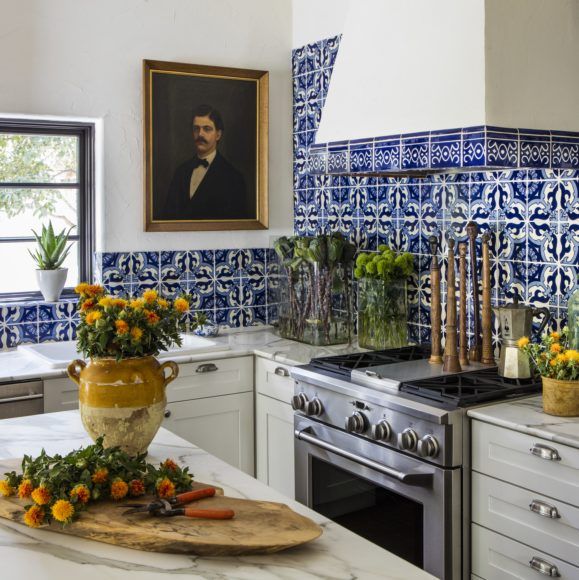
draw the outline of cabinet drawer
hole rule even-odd
[[[79,409],[79,389],[77,384],[72,380],[68,378],[54,379],[44,380],[44,413],[56,412]]]
[[[571,447],[507,429],[477,421],[472,421],[472,468],[476,471],[565,502],[579,507],[579,450]],[[544,453],[544,458],[531,452]]]
[[[548,497],[474,472],[472,478],[472,521],[502,534],[508,537],[534,547],[539,547],[546,552],[573,564],[579,567],[579,509]],[[543,515],[533,510],[541,510]]]
[[[261,393],[283,402],[289,404],[294,393],[294,381],[289,374],[290,366],[278,363],[270,360],[256,357],[256,389],[258,393]]]
[[[540,551],[473,524],[472,529],[473,548],[472,553],[472,573],[486,580],[536,580],[547,577],[557,577],[563,580],[577,580],[579,576],[579,568]],[[536,566],[544,565],[542,573],[532,567],[531,562]]]
[[[179,365],[179,377],[167,386],[167,398],[168,402],[180,401],[231,394],[240,392],[253,391],[253,356],[246,356],[234,358],[207,360],[199,362],[183,364]]]

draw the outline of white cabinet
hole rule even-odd
[[[477,421],[472,422],[472,573],[486,580],[503,579],[538,578],[542,575],[579,579],[579,454],[579,450],[523,433]]]
[[[263,358],[256,357],[256,444],[257,478],[278,491],[291,498],[295,498],[294,451],[294,428],[293,411],[289,402],[293,394],[294,383],[289,374],[289,366],[280,364]]]
[[[79,408],[79,393],[78,386],[75,382],[68,378],[60,378],[58,379],[48,379],[43,381],[44,387],[44,413],[58,412],[60,411],[75,410]]]

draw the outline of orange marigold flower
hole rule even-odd
[[[147,321],[149,324],[154,325],[158,323],[160,319],[160,317],[154,312],[148,310],[144,310],[145,316],[146,314]]]
[[[134,309],[139,309],[144,307],[144,301],[141,297],[136,299],[132,299],[129,304],[130,307]]]
[[[560,339],[560,335],[558,332],[554,331],[550,333],[550,337],[555,341],[559,341]]]
[[[172,498],[175,494],[175,486],[173,482],[168,478],[163,478],[156,486],[157,493],[160,498]]]
[[[127,322],[123,320],[116,320],[115,323],[116,330],[117,334],[122,335],[127,334],[129,330],[129,326]]]
[[[178,467],[177,463],[173,460],[169,458],[168,458],[160,465],[164,468],[170,471],[175,471],[179,468]]]
[[[13,495],[14,493],[14,489],[10,484],[7,479],[2,479],[4,480],[0,480],[0,495],[7,497]]]
[[[71,521],[75,511],[74,507],[70,501],[62,499],[58,499],[54,504],[51,509],[52,516],[56,520],[63,523],[67,523]]]
[[[40,506],[34,505],[25,512],[24,519],[25,524],[32,528],[36,528],[40,526],[44,522],[45,514],[44,510]]]
[[[530,339],[528,337],[524,336],[517,340],[517,346],[520,348],[522,348],[526,346],[530,343]]]
[[[131,496],[135,497],[140,496],[145,494],[145,490],[144,481],[135,479],[129,483],[129,492]]]
[[[74,289],[75,293],[82,295],[86,294],[87,291],[89,287],[89,284],[85,283],[79,283]]]
[[[104,293],[104,289],[101,285],[95,284],[91,285],[88,285],[88,286],[85,291],[85,294],[90,297],[95,297]]]
[[[107,308],[112,306],[113,305],[113,301],[111,297],[107,296],[105,296],[98,301],[98,305],[104,308]]]
[[[95,323],[98,320],[102,318],[102,313],[99,311],[92,311],[87,314],[85,319],[87,324],[91,325]]]
[[[132,338],[135,342],[137,342],[141,339],[143,332],[139,327],[133,327],[130,332],[130,334]]]
[[[112,301],[112,305],[116,307],[123,308],[125,308],[126,307],[128,303],[127,300],[120,298],[114,298]]]
[[[187,312],[189,305],[188,301],[184,298],[177,298],[174,302],[174,307],[178,312],[183,313]]]
[[[168,306],[169,304],[167,300],[162,298],[159,298],[158,301],[158,305],[162,308],[168,308]]]
[[[18,497],[22,499],[30,497],[31,494],[34,488],[33,482],[29,479],[23,479],[18,487]]]
[[[31,497],[34,502],[38,505],[45,505],[50,503],[52,495],[50,489],[43,484],[42,484],[31,492]]]
[[[550,348],[550,352],[554,354],[559,353],[561,352],[562,348],[562,346],[558,343],[553,343]]]
[[[112,499],[119,500],[125,497],[129,491],[129,487],[127,483],[119,478],[117,478],[112,482],[110,492]]]
[[[156,290],[149,289],[144,292],[142,297],[144,301],[148,304],[152,303],[157,299],[158,295],[158,294]]]
[[[86,485],[82,484],[78,484],[71,490],[70,495],[71,499],[77,499],[79,503],[84,504],[88,503],[91,494],[89,489]]]
[[[572,362],[579,362],[579,351],[572,349],[570,349],[565,352],[567,360],[571,361]]]
[[[109,473],[107,468],[98,468],[93,474],[91,478],[93,482],[93,483],[100,484],[104,483],[107,481],[108,475]]]
[[[87,299],[82,303],[80,308],[82,312],[85,312],[91,309],[95,304],[95,303],[93,299]]]
[[[557,365],[557,361],[556,359],[552,359],[549,363],[551,367],[555,367]]]

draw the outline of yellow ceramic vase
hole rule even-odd
[[[543,409],[545,413],[556,416],[571,417],[579,416],[579,381],[567,381],[554,379],[546,377],[542,377],[543,389]]]
[[[163,419],[166,403],[165,387],[178,376],[178,367],[175,362],[169,361],[161,364],[152,356],[125,359],[117,362],[114,358],[93,359],[87,364],[81,360],[72,361],[67,369],[69,377],[79,385],[80,412],[84,427],[94,441],[103,435],[105,447],[120,446],[123,450],[132,455],[145,452],[158,430]],[[164,374],[166,369],[170,371],[169,375]]]

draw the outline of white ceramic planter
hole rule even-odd
[[[54,270],[36,270],[36,277],[38,285],[46,302],[55,302],[59,300],[62,291],[65,285],[68,272],[68,268],[61,268]]]

